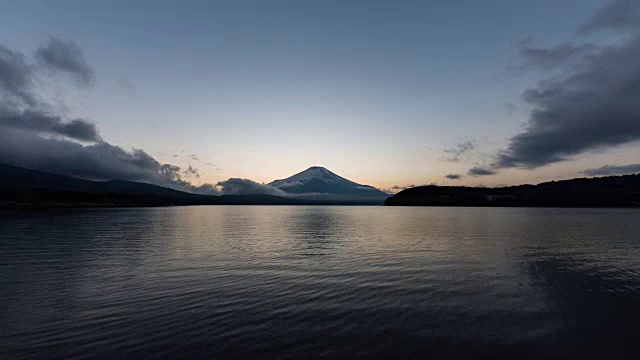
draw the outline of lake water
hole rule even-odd
[[[0,358],[304,358],[324,357],[455,358],[486,356],[514,358],[637,358],[640,354],[640,210],[627,209],[449,208],[282,206],[205,206],[126,209],[60,210],[0,213]]]

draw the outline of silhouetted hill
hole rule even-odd
[[[193,194],[150,184],[120,180],[113,180],[104,182],[87,180],[61,175],[27,169],[0,163],[0,206],[7,207],[33,206],[39,207],[62,206],[154,206],[177,205],[259,205],[314,204],[310,201],[260,194],[252,195],[233,195],[211,196]]]
[[[93,192],[99,192],[103,191],[102,185],[103,183],[81,179],[50,173],[27,169],[15,166],[4,164],[0,164],[0,187],[8,189],[46,189],[64,191]]]
[[[147,183],[134,182],[122,180],[111,180],[103,183],[103,184],[107,191],[111,193],[128,194],[146,194],[151,195],[176,196],[195,195],[188,193]]]
[[[524,185],[496,188],[457,187],[445,186],[422,186],[404,190],[390,197],[385,201],[385,205],[398,206],[530,206],[553,207],[636,207],[640,206],[640,174],[635,175],[615,176],[596,178],[580,178],[568,180],[547,182],[536,185]]]

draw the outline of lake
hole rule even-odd
[[[258,358],[373,357],[396,358],[473,358],[481,355],[510,358],[639,358],[640,349],[640,209],[592,209],[299,206],[204,206],[195,207],[53,210],[34,212],[0,212],[0,358]]]

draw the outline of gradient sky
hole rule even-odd
[[[0,1],[0,44],[29,55],[51,36],[77,42],[87,62],[95,71],[95,83],[80,90],[61,85],[48,87],[50,98],[63,100],[66,116],[88,118],[96,124],[103,139],[119,147],[143,149],[161,162],[197,168],[202,176],[192,181],[215,183],[234,176],[264,182],[286,177],[317,164],[355,181],[382,188],[430,183],[476,185],[531,183],[582,176],[582,171],[608,165],[626,165],[640,162],[636,139],[595,146],[571,155],[571,159],[535,167],[505,165],[493,176],[467,176],[470,167],[492,167],[497,153],[508,146],[511,138],[522,132],[531,116],[531,104],[523,101],[523,93],[550,76],[526,68],[521,52],[529,46],[551,47],[564,43],[585,43],[586,39],[575,31],[609,2],[592,0],[404,1],[55,1]],[[624,36],[608,33],[586,36],[602,44],[616,44]],[[446,179],[446,174],[462,174],[461,180]]]

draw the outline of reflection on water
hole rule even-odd
[[[482,355],[536,358],[635,357],[639,354],[637,325],[640,321],[640,211],[613,209],[536,209],[357,207],[213,206],[137,209],[60,210],[29,213],[0,213],[0,357],[4,358],[187,357],[262,358],[339,357],[438,357],[461,358]]]

